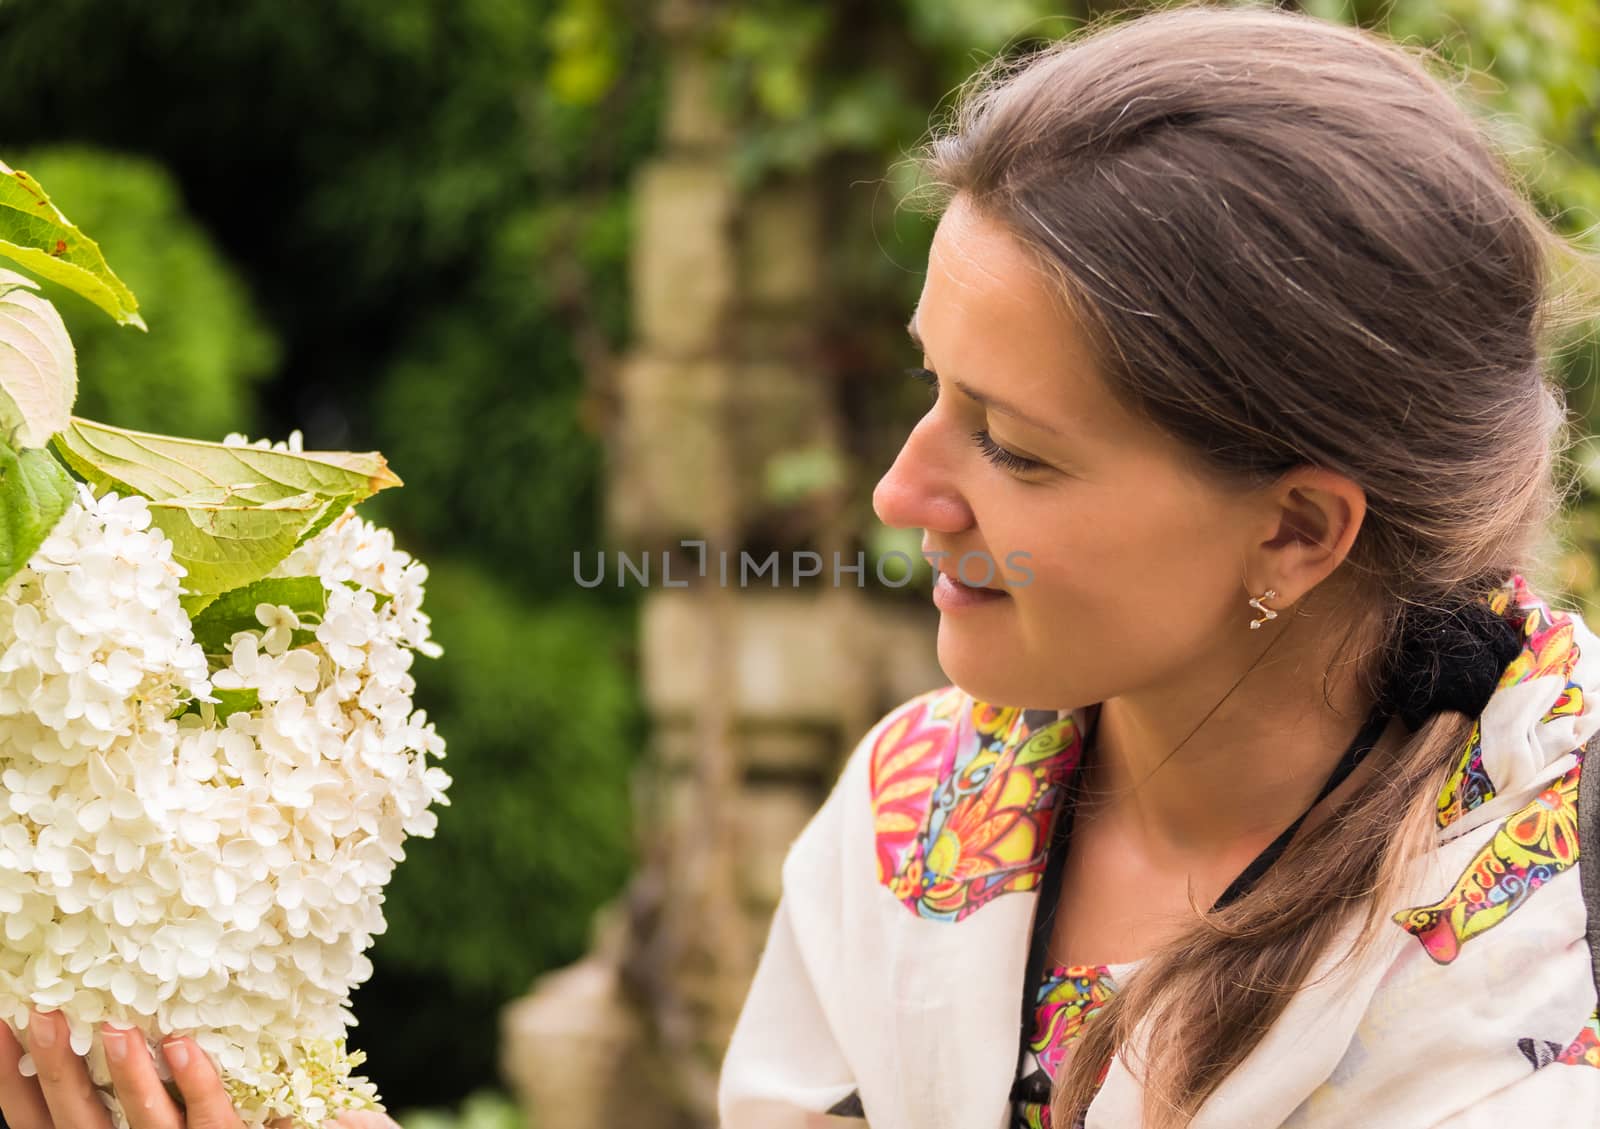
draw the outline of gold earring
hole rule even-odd
[[[1278,612],[1263,605],[1262,600],[1276,597],[1277,593],[1269,588],[1261,597],[1254,597],[1249,600],[1250,606],[1264,614],[1262,619],[1255,620],[1250,623],[1251,630],[1258,629],[1267,621],[1277,618]]]

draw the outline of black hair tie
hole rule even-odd
[[[1434,714],[1453,709],[1475,718],[1482,712],[1504,672],[1523,649],[1522,633],[1516,622],[1496,614],[1480,600],[1448,612],[1435,609],[1412,609],[1404,626],[1399,654],[1393,659],[1383,701],[1391,713],[1397,713],[1413,732]]]

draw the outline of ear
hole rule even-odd
[[[1349,553],[1365,517],[1365,491],[1349,477],[1322,468],[1298,467],[1283,474],[1264,494],[1266,537],[1251,548],[1246,558],[1247,578],[1260,589],[1275,588],[1280,605],[1296,603],[1336,570]]]

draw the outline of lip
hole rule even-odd
[[[967,586],[941,569],[936,576],[932,597],[934,603],[942,612],[990,604],[1008,598],[1008,594],[998,589]]]

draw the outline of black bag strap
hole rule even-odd
[[[1583,769],[1580,773],[1578,795],[1578,813],[1579,877],[1586,910],[1586,933],[1591,955],[1593,974],[1596,990],[1600,995],[1600,757],[1595,754],[1600,745],[1600,732],[1588,741],[1585,748]]]

